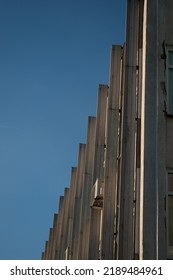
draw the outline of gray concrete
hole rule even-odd
[[[84,144],[80,144],[79,146],[78,161],[76,179],[76,189],[75,198],[74,213],[74,217],[72,233],[71,255],[70,258],[73,259],[77,259],[78,255],[77,256],[78,250],[77,252],[78,247],[79,237],[80,219],[81,211],[82,189],[83,185],[83,179],[85,164],[85,159],[86,145]]]
[[[70,190],[69,196],[69,200],[68,217],[68,224],[67,241],[67,247],[66,245],[68,252],[68,259],[72,258],[71,257],[72,239],[73,230],[74,214],[75,202],[76,184],[76,180],[77,168],[73,167],[71,170]]]
[[[62,211],[62,225],[61,229],[60,246],[60,259],[64,259],[65,249],[66,251],[67,238],[68,234],[67,233],[67,229],[68,223],[67,225],[68,218],[68,214],[69,198],[69,188],[65,188],[64,193],[64,199]]]
[[[107,106],[108,90],[108,86],[106,85],[101,85],[99,86],[98,95],[98,103],[97,107],[96,124],[96,133],[95,148],[94,163],[93,184],[93,186],[97,179],[104,181],[104,163],[105,141],[105,136],[106,118]],[[101,209],[96,209],[92,207],[91,210],[91,222],[90,226],[89,247],[88,258],[91,259],[99,259],[100,257],[99,253],[100,237],[100,225],[101,213]]]
[[[141,247],[140,258],[145,259],[158,259],[157,228],[157,191],[158,185],[157,154],[157,97],[158,75],[157,70],[158,66],[157,55],[157,27],[157,1],[145,1],[144,8],[144,25],[143,48],[143,71],[142,94],[141,130],[141,141],[142,145],[141,160],[141,232]]]
[[[114,236],[115,214],[116,188],[117,163],[118,143],[119,109],[119,99],[121,88],[121,68],[122,46],[112,46],[111,53],[110,79],[110,84],[108,98],[107,118],[106,131],[106,142],[105,165],[104,183],[103,198],[103,205],[102,228],[101,253],[101,259],[113,259],[114,249]]]
[[[65,197],[61,196],[59,202],[59,208],[57,222],[56,241],[55,239],[55,259],[60,259],[61,251],[60,252],[61,247],[60,249],[61,243],[61,233],[62,229],[63,217],[63,212],[64,198]]]
[[[90,226],[91,212],[90,204],[91,198],[91,193],[93,178],[94,165],[95,143],[95,136],[96,118],[94,117],[89,117],[88,120],[87,140],[86,149],[85,165],[84,170],[83,184],[82,193],[81,209],[80,224],[80,232],[78,246],[78,254],[77,258],[80,259],[88,259],[89,241]]]
[[[136,125],[137,127],[136,119],[137,115],[136,106],[136,87],[137,59],[138,37],[138,31],[139,15],[138,11],[139,1],[137,0],[133,0],[131,1],[127,1],[127,8],[126,31],[126,39],[124,59],[124,91],[123,108],[122,151],[122,159],[121,182],[121,193],[120,210],[120,214],[119,241],[119,259],[134,259],[134,207],[135,209],[134,200],[135,179],[136,173],[135,169],[136,161]]]
[[[126,41],[124,47],[118,46],[113,46],[111,52],[110,79],[110,85],[99,85],[97,116],[89,118],[86,145],[80,143],[77,168],[72,168],[71,173],[70,188],[65,190],[64,196],[60,200],[58,214],[54,215],[53,226],[50,230],[49,237],[45,244],[45,248],[41,259],[142,259],[149,260],[173,258],[173,256],[168,255],[168,235],[169,231],[168,214],[168,204],[167,173],[173,171],[173,117],[168,114],[168,82],[167,55],[169,49],[173,50],[173,19],[172,15],[173,7],[173,0],[127,0]],[[103,194],[99,191],[103,188]]]

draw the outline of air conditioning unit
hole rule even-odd
[[[97,179],[95,183],[92,188],[91,195],[91,207],[94,208],[101,209],[103,206],[103,183],[105,183],[101,180]]]

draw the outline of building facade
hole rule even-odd
[[[70,188],[64,190],[64,196],[60,198],[59,209],[58,213],[54,215],[54,223],[50,231],[48,240],[45,245],[45,249],[42,255],[42,259],[127,259],[173,259],[173,31],[173,0],[127,0],[126,37],[124,46],[113,45],[111,49],[110,74],[109,85],[100,85],[98,91],[97,117],[89,117],[86,144],[79,144],[78,165],[71,169],[71,177]]]

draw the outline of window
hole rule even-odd
[[[167,205],[168,205],[167,209],[168,213],[168,257],[172,258],[173,256],[173,172],[168,172],[168,201]]]
[[[169,115],[173,115],[173,50],[168,50],[167,68],[167,77],[168,83],[167,100],[167,112]]]

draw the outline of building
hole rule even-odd
[[[173,0],[127,0],[126,37],[124,46],[111,46],[110,80],[109,85],[100,85],[98,92],[97,116],[88,118],[87,144],[80,144],[77,167],[72,168],[70,188],[64,190],[64,196],[60,198],[59,212],[54,217],[54,224],[50,230],[49,239],[46,243],[45,250],[42,255],[42,259],[154,259],[173,259],[173,253],[173,105],[173,14]]]

